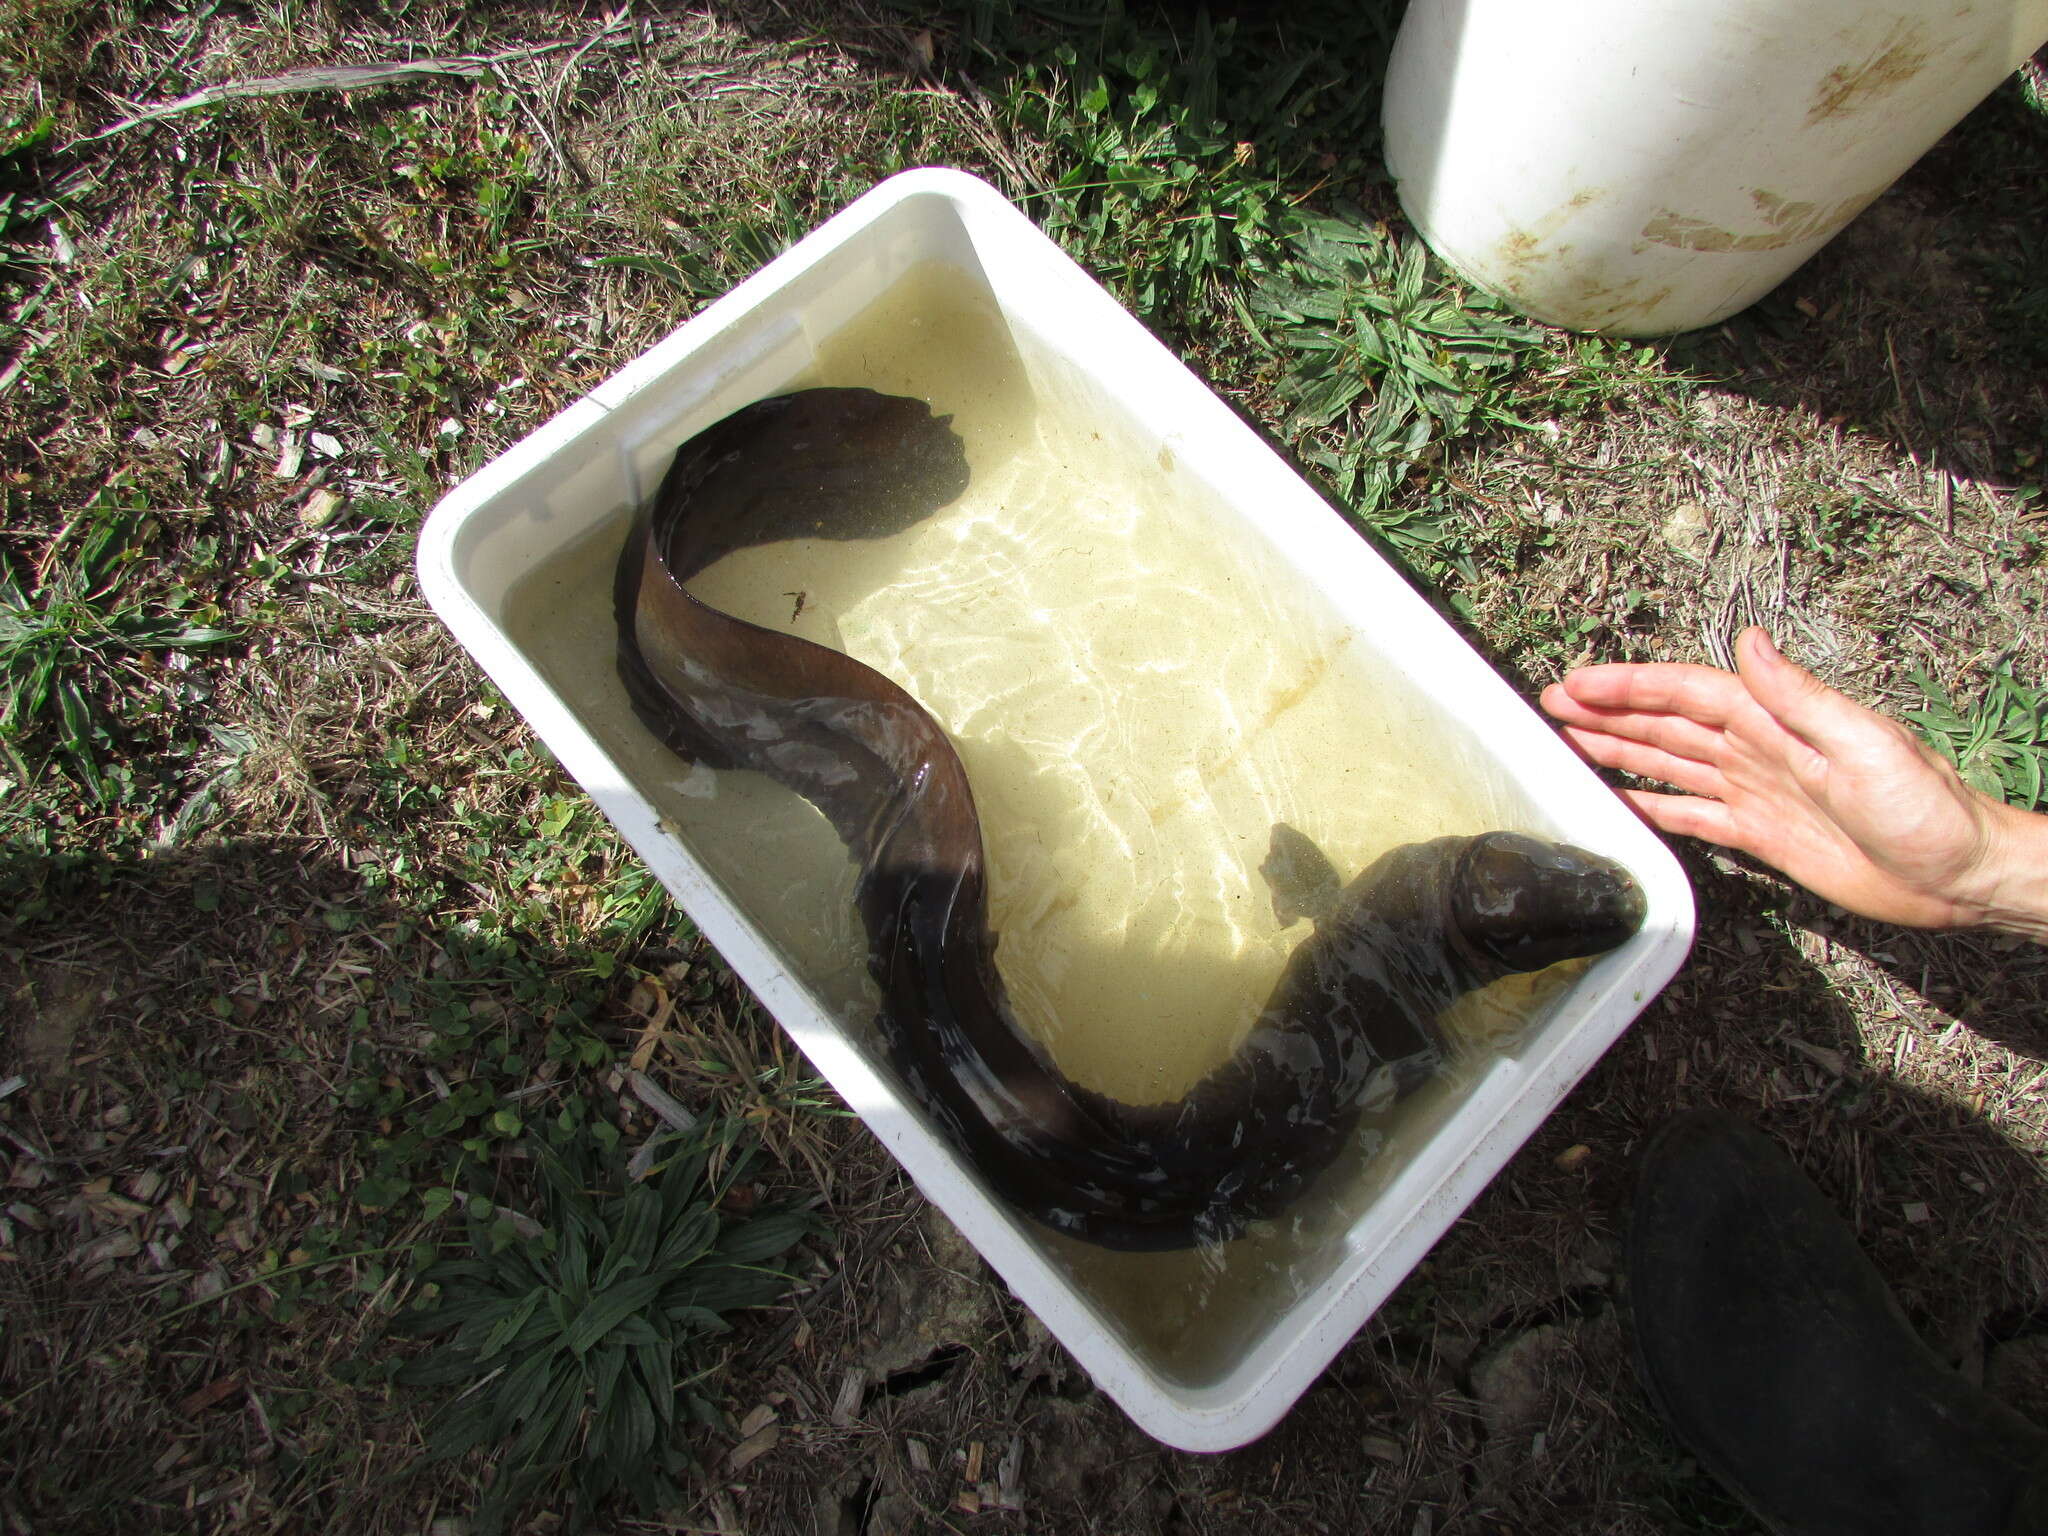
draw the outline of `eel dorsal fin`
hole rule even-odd
[[[1344,887],[1340,875],[1322,851],[1305,835],[1285,823],[1274,824],[1268,856],[1259,868],[1271,891],[1276,919],[1284,928],[1305,917],[1318,923],[1333,911]]]

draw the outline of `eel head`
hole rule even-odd
[[[1646,911],[1645,897],[1632,877],[1616,862],[1579,848],[1510,832],[1493,832],[1473,838],[1460,857],[1449,889],[1453,926],[1471,949],[1511,972],[1533,971],[1563,960],[1596,955],[1618,947],[1639,929]]]

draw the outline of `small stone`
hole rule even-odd
[[[1660,530],[1663,541],[1677,553],[1698,558],[1711,538],[1711,521],[1707,508],[1698,502],[1684,502],[1673,508]]]

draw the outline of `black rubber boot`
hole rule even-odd
[[[1772,1140],[1733,1116],[1706,1110],[1675,1119],[1653,1138],[1643,1157],[1628,1245],[1637,1371],[1653,1403],[1700,1463],[1781,1536],[2048,1536],[2048,1435],[1947,1368],[1917,1337],[1845,1223]]]

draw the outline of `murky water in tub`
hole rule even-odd
[[[958,502],[895,537],[863,543],[799,540],[737,551],[690,581],[698,597],[734,615],[840,648],[904,685],[948,732],[965,763],[981,813],[999,965],[1019,1020],[1078,1081],[1135,1103],[1175,1098],[1227,1056],[1256,1016],[1309,924],[1279,925],[1261,866],[1276,821],[1306,833],[1349,880],[1389,846],[1442,834],[1531,826],[1529,814],[1468,743],[1362,655],[1354,637],[1176,463],[1173,440],[1142,442],[1025,337],[1014,337],[982,290],[949,267],[916,268],[857,323],[823,345],[803,384],[859,385],[927,399],[963,437],[973,480]],[[606,529],[536,574],[514,596],[509,627],[735,898],[778,943],[798,977],[864,1039],[874,1007],[848,857],[821,815],[760,775],[687,769],[637,727],[614,675],[610,581],[624,528]],[[1046,1235],[1049,1246],[1111,1319],[1168,1374],[1196,1381],[1224,1368],[1279,1306],[1321,1278],[1336,1258],[1328,1238],[1350,1223],[1500,1049],[1512,1047],[1566,981],[1558,972],[1496,984],[1451,1020],[1460,1055],[1435,1083],[1362,1132],[1357,1145],[1282,1222],[1206,1252],[1118,1255]]]

